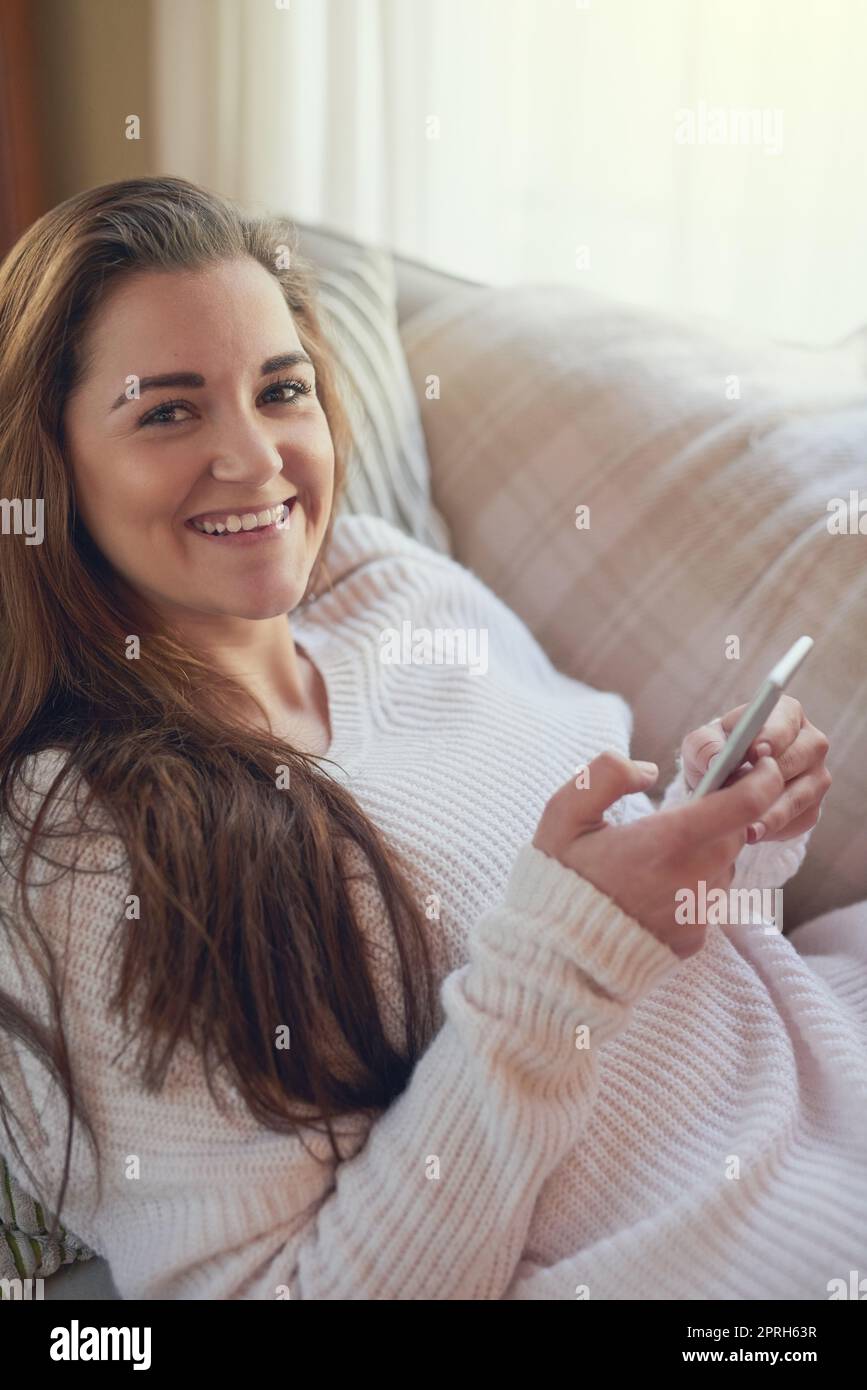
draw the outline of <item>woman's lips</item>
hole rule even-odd
[[[267,526],[233,532],[211,533],[201,531],[189,521],[185,523],[186,528],[207,543],[230,545],[248,545],[279,537],[290,529],[292,516],[296,508],[297,497],[293,496],[286,504],[288,508],[288,515],[283,523],[273,522]]]

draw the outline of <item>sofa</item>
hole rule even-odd
[[[683,733],[749,698],[772,664],[802,632],[817,643],[791,691],[832,741],[834,785],[803,868],[786,890],[785,928],[867,896],[867,857],[862,826],[867,798],[867,413],[865,338],[860,332],[826,349],[769,343],[721,321],[661,315],[612,302],[578,288],[551,284],[505,288],[477,284],[395,255],[397,322],[424,432],[433,503],[449,529],[449,548],[522,617],[559,669],[593,686],[622,693],[634,711],[633,753],[660,764],[660,789],[669,780]],[[47,1298],[117,1298],[106,1262],[96,1258],[63,1268],[45,1282]],[[347,238],[302,224],[300,250],[322,267],[335,267],[358,246]],[[831,530],[832,503],[843,504],[849,531]],[[864,529],[859,530],[860,485],[865,488]]]

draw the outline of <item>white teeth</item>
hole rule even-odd
[[[242,530],[247,531],[275,524],[280,528],[287,522],[292,508],[282,503],[272,508],[262,510],[258,513],[230,514],[221,521],[214,522],[210,520],[202,521],[194,520],[191,524],[201,532],[208,534],[236,533]]]

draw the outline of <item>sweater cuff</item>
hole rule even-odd
[[[798,872],[803,862],[812,833],[811,829],[788,841],[761,841],[743,846],[735,861],[735,875],[729,886],[729,890],[753,887],[781,887]],[[687,785],[680,755],[677,755],[677,772],[664,793],[660,809],[672,809],[687,803],[692,795]]]
[[[558,945],[582,970],[614,998],[633,1001],[647,992],[657,980],[681,964],[681,958],[584,877],[528,842],[521,847],[512,866],[503,905],[521,917],[540,919],[559,927]]]
[[[730,889],[757,887],[780,888],[798,872],[806,855],[808,844],[813,832],[811,828],[797,837],[787,841],[763,841],[742,847],[735,862],[735,875],[730,885]]]
[[[676,755],[676,768],[674,776],[666,788],[661,799],[660,809],[672,809],[688,802],[691,798],[691,794],[686,782],[681,755],[678,751]]]

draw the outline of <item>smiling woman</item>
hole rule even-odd
[[[87,369],[67,395],[63,416],[78,510],[90,537],[139,598],[146,597],[182,640],[221,655],[221,663],[249,673],[265,708],[277,719],[304,711],[302,682],[290,632],[281,616],[298,606],[325,535],[333,503],[334,447],[316,385],[316,366],[302,344],[278,280],[251,256],[242,256],[185,272],[150,269],[134,272],[108,288],[81,338]],[[202,549],[197,517],[224,537],[222,550]],[[166,342],[178,366],[159,374],[132,371],[133,366],[166,360]],[[294,496],[292,527],[283,524],[290,514],[270,515]],[[105,410],[119,376],[126,388]],[[185,387],[184,398],[167,395]],[[283,379],[291,366],[298,378]],[[264,539],[281,542],[261,548]]]
[[[118,885],[112,1010],[140,1035],[135,1085],[159,1091],[179,1049],[191,1045],[209,1087],[221,1076],[261,1125],[289,1133],[303,1121],[324,1129],[337,1156],[336,1117],[387,1103],[402,1090],[431,1028],[434,990],[421,916],[396,855],[346,790],[313,760],[330,743],[327,686],[306,650],[295,648],[291,618],[323,571],[351,435],[315,305],[310,266],[297,256],[295,230],[281,220],[249,219],[229,202],[181,179],[155,177],[92,188],[47,213],[19,240],[0,270],[0,491],[46,500],[46,534],[41,547],[0,545],[0,813],[3,833],[0,908],[0,1027],[22,1045],[22,1074],[43,1066],[73,1105],[65,1146],[41,1154],[34,1128],[10,1129],[18,1179],[28,1176],[58,1223],[71,1174],[80,1198],[84,1169],[71,1169],[73,1133],[82,1125],[100,1156],[94,1182],[115,1186],[114,1134],[97,1133],[88,1111],[102,1079],[66,1035],[53,983],[43,1010],[16,967],[28,957],[35,977],[56,983],[57,958],[69,944],[69,903],[92,904],[90,871],[125,870]],[[353,843],[375,871],[404,975],[408,1044],[398,1052],[385,1035],[364,944],[344,882],[343,853]],[[15,1086],[0,1068],[0,1112],[13,1121]],[[276,1022],[292,1020],[292,1050],[270,1046]],[[129,901],[139,903],[142,931],[122,930]],[[63,872],[47,890],[44,864]],[[81,945],[96,928],[92,907]]]
[[[52,211],[27,233],[0,270],[0,492],[46,499],[44,544],[0,537],[0,1095],[9,1170],[88,1247],[106,1257],[122,1298],[557,1299],[822,1297],[862,1259],[867,1218],[865,966],[852,931],[830,929],[815,960],[778,932],[675,921],[678,892],[779,889],[797,872],[828,783],[820,771],[829,743],[793,703],[763,727],[773,753],[730,787],[690,800],[685,776],[713,747],[703,727],[685,739],[685,764],[655,810],[646,793],[659,772],[628,757],[632,715],[623,698],[558,673],[526,626],[472,571],[373,516],[333,517],[344,482],[347,431],[306,268],[272,255],[289,235],[180,180],[156,178],[94,189]],[[786,815],[759,844],[746,845],[747,825],[780,812]],[[449,661],[432,654],[430,633],[447,637]],[[302,608],[322,568],[330,583]],[[310,750],[325,747],[338,778]]]

